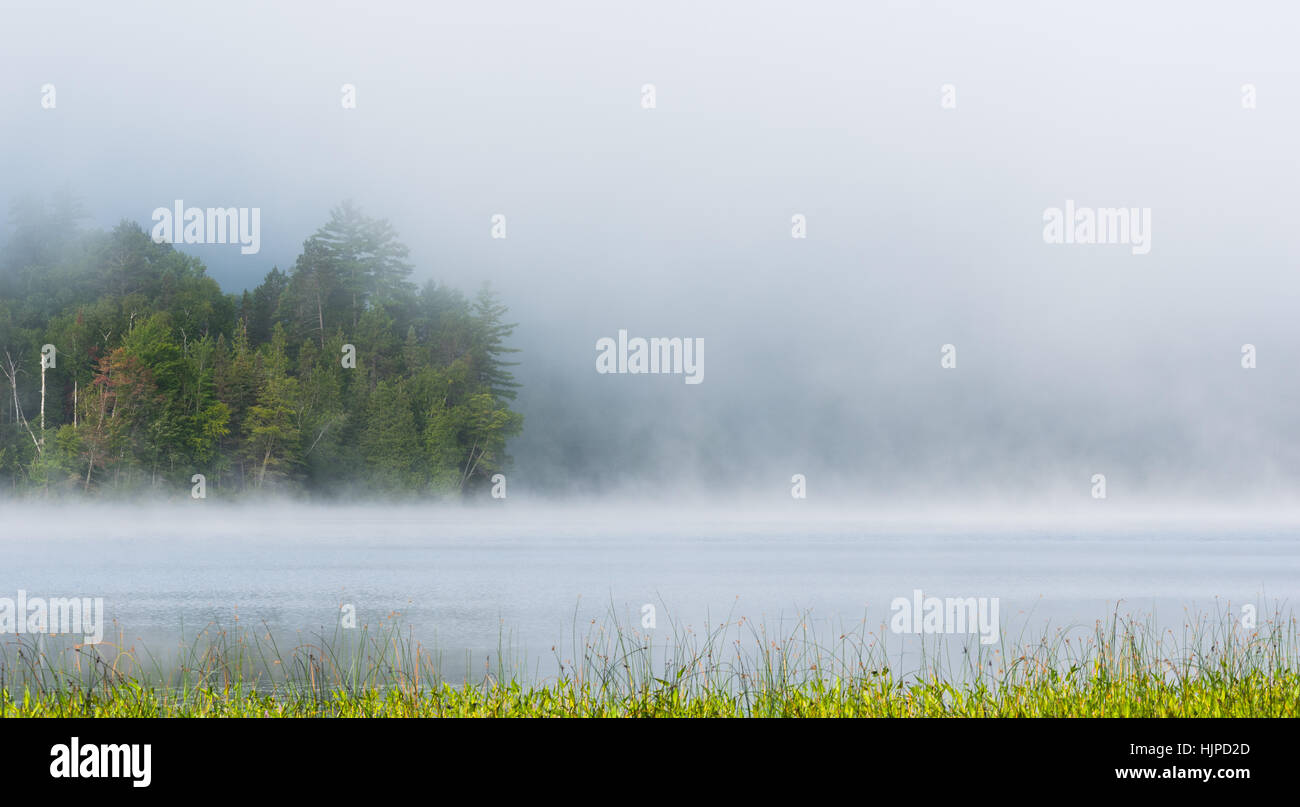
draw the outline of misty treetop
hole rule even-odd
[[[208,491],[266,490],[324,492],[358,489],[397,494],[458,494],[481,488],[509,464],[506,441],[522,430],[522,416],[508,408],[516,393],[506,308],[486,284],[472,302],[458,291],[430,282],[416,289],[407,250],[390,225],[344,202],[310,239],[288,273],[273,268],[258,287],[239,296],[224,294],[199,260],[153,240],[137,223],[123,222],[110,232],[78,230],[81,208],[66,195],[49,202],[22,200],[11,209],[11,233],[0,257],[0,486],[14,490],[109,492],[151,490],[189,491],[193,474],[204,474]]]

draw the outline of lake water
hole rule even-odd
[[[512,503],[511,509],[298,506],[103,508],[3,504],[0,513],[0,596],[101,597],[129,640],[162,647],[214,621],[266,626],[285,636],[334,631],[343,604],[354,606],[358,622],[375,626],[391,615],[427,646],[441,647],[450,675],[463,668],[465,655],[495,654],[503,635],[527,659],[554,659],[553,646],[568,647],[575,629],[613,612],[630,624],[640,623],[643,604],[654,604],[659,635],[670,636],[669,622],[696,630],[740,615],[787,633],[803,614],[832,631],[866,621],[873,631],[889,619],[891,601],[920,589],[926,596],[998,598],[1003,632],[1041,634],[1043,626],[1088,625],[1114,612],[1154,613],[1160,625],[1177,626],[1189,609],[1211,612],[1250,602],[1289,607],[1300,597],[1300,526],[1290,522],[1225,518],[1039,519],[882,517],[846,514],[751,513],[659,508],[529,507]]]

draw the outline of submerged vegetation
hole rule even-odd
[[[52,202],[22,201],[11,212],[11,234],[0,255],[0,491],[187,492],[199,473],[207,490],[324,491],[342,487],[390,493],[459,493],[484,485],[507,464],[506,441],[522,429],[522,416],[508,408],[518,386],[511,376],[505,307],[486,285],[474,300],[431,282],[418,289],[408,279],[413,269],[392,227],[344,203],[306,243],[288,274],[273,267],[259,287],[240,296],[224,294],[200,261],[154,239],[137,224],[125,221],[110,232],[79,230],[77,205],[66,198]]]
[[[740,717],[747,716],[856,717],[1300,717],[1300,635],[1295,618],[1278,615],[1249,631],[1228,617],[1189,617],[1180,633],[1156,631],[1152,623],[1118,615],[1089,629],[1059,630],[1027,642],[984,651],[979,645],[926,648],[906,672],[894,651],[863,626],[825,641],[805,618],[793,632],[778,638],[745,619],[724,622],[705,634],[674,628],[665,644],[611,620],[592,624],[568,652],[555,652],[556,674],[543,679],[503,648],[475,679],[453,684],[441,675],[441,657],[405,635],[393,619],[376,630],[340,631],[283,648],[265,631],[210,626],[166,663],[119,642],[91,647],[52,648],[35,642],[9,644],[0,658],[0,716],[511,717]]]

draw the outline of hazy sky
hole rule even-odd
[[[1296,144],[1300,126],[1299,13],[1288,3],[951,3],[367,3],[228,3],[189,10],[165,3],[5,4],[0,32],[0,204],[23,192],[71,189],[83,199],[96,227],[129,218],[149,227],[152,209],[173,204],[261,208],[262,251],[242,256],[237,246],[189,247],[228,291],[254,286],[272,266],[290,267],[303,241],[345,197],[394,223],[412,251],[417,281],[432,277],[470,291],[490,278],[518,319],[525,433],[515,444],[512,490],[730,488],[788,499],[791,474],[807,474],[811,497],[1089,498],[1091,474],[1106,473],[1111,501],[1157,496],[1278,501],[1300,482],[1300,297]],[[680,375],[597,375],[595,342],[622,329],[636,336],[704,338],[705,383],[687,386]],[[1043,213],[1072,199],[1078,207],[1151,209],[1150,253],[1136,256],[1128,245],[1045,244]],[[490,238],[490,218],[507,216],[507,239]],[[792,215],[806,215],[807,239],[791,238]],[[956,345],[957,367],[940,368],[943,344]],[[1241,368],[1244,343],[1257,346],[1257,368]],[[342,108],[340,87],[356,85],[356,109]],[[44,84],[56,86],[56,108],[41,108]],[[642,85],[655,85],[655,109],[642,108]],[[1243,108],[1243,84],[1254,84],[1256,109]],[[945,83],[954,86],[956,108],[941,106]]]

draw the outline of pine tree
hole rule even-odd
[[[386,381],[379,384],[371,395],[366,411],[365,422],[361,435],[361,449],[371,481],[386,490],[414,490],[422,479],[416,464],[420,461],[421,448],[419,441],[412,438],[415,433],[411,401],[401,381]]]
[[[489,284],[484,284],[476,297],[474,306],[473,339],[471,353],[478,381],[492,396],[500,400],[514,400],[519,387],[508,367],[517,366],[518,362],[502,361],[502,355],[521,352],[516,348],[506,347],[505,343],[518,324],[503,321],[508,308],[501,302]]]
[[[269,480],[273,482],[288,478],[298,461],[299,432],[296,414],[298,399],[298,379],[288,376],[288,360],[285,348],[285,330],[278,323],[273,332],[272,341],[265,351],[263,364],[264,382],[257,395],[257,402],[250,408],[244,427],[246,438],[246,449],[254,465],[255,485],[259,488],[265,488]]]

